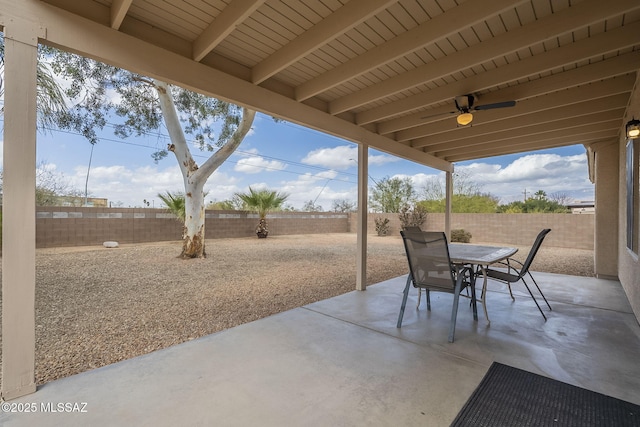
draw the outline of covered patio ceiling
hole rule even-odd
[[[578,144],[589,145],[617,141],[640,60],[640,2],[636,0],[290,0],[42,0],[46,10],[47,42],[140,72],[158,72],[157,77],[248,106],[270,114],[442,170],[451,170],[451,162]],[[513,107],[474,111],[471,125],[457,126],[455,97],[472,94],[475,106],[514,101]],[[51,26],[52,16],[60,19],[60,27],[80,24],[96,33],[96,41],[73,40],[72,34],[57,39],[61,32]],[[118,59],[118,53],[105,54],[96,44],[106,38],[128,50],[137,50],[147,65],[138,67],[134,58]],[[196,72],[184,71],[183,75],[162,72],[159,61],[197,64]]]

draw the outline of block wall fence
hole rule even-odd
[[[545,228],[549,228],[553,231],[545,237],[545,245],[551,246],[590,250],[594,250],[595,215],[589,214],[451,214],[451,229],[463,229],[472,235],[471,243],[495,243],[528,246],[532,245],[538,233]],[[398,235],[401,228],[401,224],[397,214],[369,214],[367,227],[371,233],[375,233],[375,217],[388,217],[390,226],[389,235]],[[426,231],[443,231],[445,227],[445,219],[444,214],[428,214],[422,229]],[[350,232],[356,232],[355,225],[352,221]],[[356,214],[351,214],[354,221]]]
[[[42,248],[49,247],[95,245],[101,245],[106,241],[116,241],[120,243],[137,243],[161,241],[179,241],[182,237],[182,226],[171,213],[162,209],[139,208],[38,207],[36,214],[36,247]],[[270,235],[280,235],[326,233],[348,233],[349,214],[343,213],[276,212],[267,216]],[[258,214],[238,211],[205,211],[205,238],[211,239],[255,236],[255,228],[259,219]]]
[[[105,241],[116,241],[120,243],[139,243],[159,241],[180,241],[182,233],[182,225],[167,211],[162,209],[140,208],[43,207],[38,207],[36,215],[36,247],[42,248],[49,247],[100,245]],[[452,229],[462,228],[472,234],[472,242],[530,245],[539,231],[544,228],[553,229],[544,242],[550,246],[593,250],[595,215],[555,214],[452,214]],[[302,234],[341,233],[355,233],[357,217],[355,213],[311,212],[278,212],[267,215],[270,236]],[[207,239],[243,237],[254,237],[258,218],[255,213],[236,211],[206,211],[205,233]],[[387,217],[390,221],[390,235],[399,235],[400,223],[397,214],[370,214],[368,222],[369,234],[376,235],[374,218]],[[422,228],[426,230],[444,230],[444,214],[429,214]]]

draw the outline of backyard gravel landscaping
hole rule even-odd
[[[207,259],[178,260],[182,242],[166,242],[150,244],[122,245],[118,248],[86,247],[37,249],[36,261],[36,381],[40,384],[163,348],[307,304],[355,290],[356,234],[321,234],[316,235],[272,236],[266,239],[248,238],[207,240]],[[402,242],[399,236],[369,236],[367,283],[372,284],[408,273]],[[593,251],[546,247],[542,246],[532,270],[574,275],[593,276]],[[518,256],[523,260],[530,247],[521,247]]]

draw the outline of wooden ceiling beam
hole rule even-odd
[[[474,120],[471,126],[457,127],[453,117],[447,121],[439,122],[438,126],[427,125],[396,133],[396,140],[401,141],[413,140],[412,146],[422,146],[440,143],[517,127],[526,126],[543,120],[547,117],[553,119],[554,115],[569,117],[601,110],[592,110],[597,104],[592,104],[595,99],[607,99],[615,95],[623,95],[610,102],[618,102],[622,105],[626,105],[629,95],[635,82],[635,75],[630,74],[616,79],[611,79],[552,93],[518,102],[515,107],[484,111],[474,112]],[[434,132],[440,129],[441,124],[447,124],[445,132]],[[416,141],[424,141],[422,145]]]
[[[561,136],[565,135],[569,136],[577,131],[584,132],[584,129],[591,129],[590,132],[593,132],[605,129],[615,121],[619,124],[621,111],[624,112],[624,108],[617,108],[619,109],[570,118],[553,122],[537,124],[507,131],[497,132],[490,134],[483,135],[477,138],[470,138],[446,144],[442,144],[422,148],[425,152],[438,157],[446,156],[448,152],[461,149],[469,150],[473,151],[475,147],[485,144],[496,144],[497,147],[504,141],[511,141],[517,138],[525,138],[540,135]]]
[[[300,85],[296,89],[296,101],[304,100],[330,89],[338,85],[409,53],[460,31],[490,17],[517,6],[524,1],[492,0],[474,0],[450,9],[412,29],[324,73],[319,76]]]
[[[277,51],[253,67],[252,74],[252,80],[253,84],[259,84],[275,74],[321,46],[325,45],[349,30],[393,4],[398,0],[352,0]]]
[[[264,0],[246,0],[242,1],[232,1],[227,6],[201,34],[193,43],[192,52],[192,56],[194,60],[199,62],[244,21],[266,1]]]
[[[489,147],[472,152],[463,150],[459,153],[449,155],[444,158],[452,162],[457,162],[505,155],[552,148],[556,148],[570,145],[585,144],[615,140],[618,135],[618,129],[611,129],[594,133],[566,136],[561,138],[541,139],[532,138],[525,141],[515,141],[513,144],[500,147]]]
[[[133,0],[114,0],[111,6],[110,11],[110,24],[111,28],[118,30],[128,11],[131,5]]]
[[[356,123],[360,125],[386,119],[399,115],[436,103],[449,101],[459,95],[476,92],[509,82],[514,81],[589,59],[614,51],[633,46],[640,43],[640,33],[634,25],[628,25],[575,42],[571,44],[555,48],[544,53],[527,58],[444,86],[361,112],[356,115]]]
[[[549,16],[482,42],[388,79],[384,81],[332,101],[329,106],[331,114],[337,114],[426,83],[484,63],[572,31],[640,7],[640,2],[633,0],[606,2],[599,0],[588,0]]]
[[[561,73],[558,73],[482,95],[479,102],[484,104],[509,100],[520,100],[547,94],[569,88],[629,73],[635,74],[636,70],[640,69],[640,50],[626,54],[618,56]],[[455,110],[455,106],[452,101],[451,105],[423,111],[399,118],[386,121],[377,124],[377,131],[381,134],[389,134],[417,126],[422,126],[436,122],[442,124],[442,120],[448,118],[444,116],[440,118],[422,119],[423,117]],[[449,126],[442,125],[439,131],[432,129],[434,133],[451,130]]]

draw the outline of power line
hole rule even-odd
[[[335,172],[339,175],[347,176],[347,178],[339,178],[338,176],[331,179],[339,182],[352,183],[348,176],[356,177],[356,174],[347,172],[338,172],[333,169],[329,169],[297,162],[290,160],[264,155],[260,155],[253,153],[240,150],[236,150],[233,155],[242,155],[279,161],[289,165],[326,172]],[[122,140],[99,136],[98,140],[143,148],[151,150],[158,150],[158,148],[144,144],[135,143]],[[250,166],[268,171],[270,170],[304,177],[305,173],[291,171],[274,167],[259,165],[252,165]],[[52,128],[43,128],[43,130],[83,137],[83,135],[77,132]],[[148,135],[164,138],[170,140],[169,136],[158,133],[149,133]],[[205,159],[209,158],[209,156],[195,153],[193,157]],[[224,162],[235,164],[239,164],[241,162],[228,159]],[[111,127],[115,125],[111,124],[107,125]],[[196,142],[192,140],[187,142]]]

